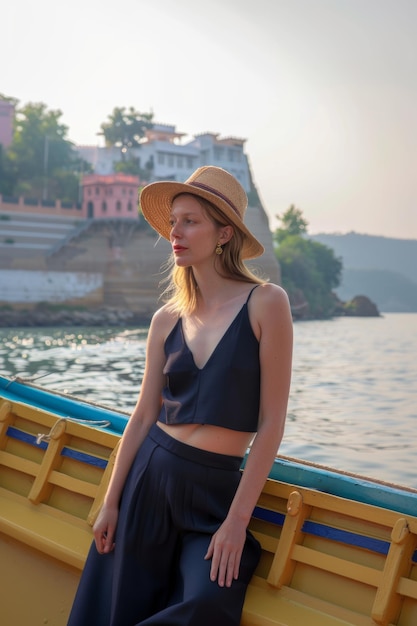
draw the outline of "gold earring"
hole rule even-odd
[[[220,243],[217,243],[217,245],[215,251],[217,255],[221,255],[223,253],[223,249]]]

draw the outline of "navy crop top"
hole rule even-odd
[[[184,338],[181,317],[177,322],[165,341],[165,352],[167,359],[163,372],[166,377],[166,384],[162,393],[163,402],[158,420],[167,424],[183,424],[190,423],[215,425],[238,431],[257,432],[260,396],[260,376],[259,343],[253,332],[249,319],[248,304],[253,288],[247,300],[222,337],[203,368],[198,368]]]

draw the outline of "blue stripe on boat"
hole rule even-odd
[[[385,555],[388,553],[390,543],[387,541],[369,537],[348,531],[344,531],[315,522],[309,521],[305,521],[303,526],[302,531],[308,534],[325,538],[345,544],[354,546]]]
[[[38,445],[37,441],[37,437],[11,426],[9,426],[6,432],[6,435],[12,438],[35,446],[44,450],[47,450],[48,445],[46,441],[40,441]]]
[[[61,452],[61,455],[66,457],[92,465],[100,468],[105,469],[107,465],[107,461],[103,459],[94,456],[87,453],[64,447]]]
[[[335,541],[344,544],[362,548],[377,553],[385,555],[388,553],[390,542],[370,537],[347,531],[345,531],[312,521],[306,520],[303,525],[301,532]],[[285,520],[285,515],[281,513],[273,511],[256,506],[252,516],[257,519],[263,520],[282,527]],[[417,563],[417,549],[412,556],[412,562]]]
[[[275,524],[275,525],[282,526],[285,519],[285,515],[281,513],[262,508],[263,507],[256,506],[253,512],[252,517]]]
[[[104,469],[107,467],[108,461],[84,452],[75,450],[64,446],[61,451],[61,455],[84,463]],[[49,444],[45,441],[41,441],[37,444],[37,437],[33,435],[20,430],[14,427],[9,426],[6,434],[10,437],[41,449],[46,450]]]

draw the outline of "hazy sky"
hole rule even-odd
[[[207,131],[247,139],[246,149],[264,206],[271,217],[284,212],[291,203],[301,209],[309,224],[309,232],[355,232],[417,239],[417,0],[210,0],[204,3],[193,0],[72,0],[63,4],[52,0],[23,0],[5,3],[0,12],[0,93],[18,98],[21,104],[44,101],[49,108],[63,111],[62,121],[69,127],[68,138],[79,144],[101,145],[97,132],[115,106],[132,106],[142,112],[154,111],[154,121],[176,125],[177,130],[190,135]]]

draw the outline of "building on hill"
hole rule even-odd
[[[106,147],[78,146],[77,150],[80,157],[91,164],[96,174],[103,175],[109,175],[114,173],[116,164],[124,160],[135,159],[139,167],[149,173],[149,182],[161,180],[174,180],[184,182],[199,166],[214,165],[224,168],[237,178],[247,192],[251,191],[251,179],[247,157],[244,152],[245,139],[231,137],[221,138],[218,133],[207,132],[195,136],[187,142],[185,133],[178,133],[175,126],[163,124],[154,124],[153,129],[147,130],[139,148],[129,148],[124,154],[119,147]]]
[[[131,219],[137,217],[138,193],[138,189],[141,184],[139,177],[119,173],[108,175],[91,174],[83,176],[81,183],[82,191],[82,217],[87,219],[108,218],[127,218]]]

